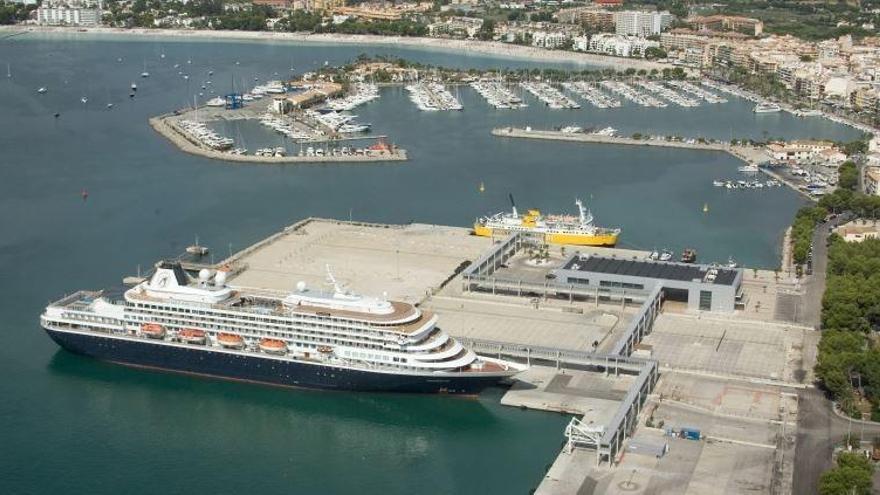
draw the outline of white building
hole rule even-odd
[[[532,45],[537,47],[546,48],[558,48],[563,46],[571,39],[568,34],[560,32],[554,32],[536,31],[532,33]]]
[[[83,2],[73,1],[68,3],[56,2],[44,2],[37,10],[37,22],[42,25],[62,25],[91,27],[98,26],[101,20],[101,2]]]
[[[589,49],[590,36],[586,35],[582,35],[573,38],[573,43],[572,48],[577,51],[582,51],[587,52]]]
[[[834,149],[834,143],[829,141],[799,140],[795,140],[784,144],[774,143],[767,145],[767,150],[774,160],[785,161],[798,161],[811,160],[817,157],[824,152]]]
[[[595,34],[590,38],[587,51],[622,57],[644,56],[645,50],[649,47],[659,47],[659,42],[648,40],[643,37],[628,36],[608,33]]]
[[[659,12],[623,11],[614,14],[615,30],[616,34],[625,35],[644,36],[655,35],[660,33],[670,25],[674,19],[673,15],[667,11]]]

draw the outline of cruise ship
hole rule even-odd
[[[545,243],[590,246],[614,246],[621,231],[617,228],[612,229],[593,226],[593,215],[586,210],[581,200],[577,199],[575,203],[578,209],[578,216],[564,215],[553,215],[543,216],[539,210],[531,209],[524,215],[519,214],[511,194],[510,199],[512,207],[512,211],[508,213],[503,212],[478,219],[474,225],[474,235],[490,237],[497,235],[507,235],[514,232],[527,232],[543,235]]]
[[[160,261],[150,276],[125,291],[79,291],[47,306],[40,319],[42,327],[57,344],[72,352],[120,364],[284,386],[360,391],[475,394],[527,368],[520,364],[479,356],[439,328],[437,315],[410,304],[357,295],[343,290],[327,271],[332,290],[314,289],[300,281],[290,293],[235,287],[227,283],[227,269],[186,270],[179,261]]]

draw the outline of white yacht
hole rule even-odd
[[[763,113],[774,113],[779,112],[783,109],[777,104],[772,102],[761,102],[754,107],[753,112],[758,114]]]

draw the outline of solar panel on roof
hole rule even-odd
[[[675,263],[644,260],[622,259],[590,255],[583,258],[574,258],[566,265],[565,269],[582,271],[659,279],[675,280],[682,281],[703,280],[707,272],[705,265],[687,265]],[[737,271],[728,269],[716,268],[717,272],[714,283],[719,284],[730,285],[735,281]]]

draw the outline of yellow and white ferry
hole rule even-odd
[[[612,229],[593,226],[593,215],[584,208],[582,201],[578,199],[574,202],[578,209],[578,216],[566,215],[553,215],[543,216],[539,210],[529,209],[525,215],[519,215],[511,194],[512,211],[508,213],[503,212],[481,218],[474,223],[474,235],[489,237],[499,235],[507,235],[514,232],[525,232],[543,235],[545,243],[590,246],[614,246],[621,231],[619,228]]]

